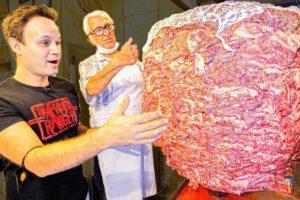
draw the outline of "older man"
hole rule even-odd
[[[110,16],[104,11],[95,11],[86,15],[83,21],[83,28],[88,38],[88,41],[97,48],[96,53],[81,62],[79,66],[81,90],[89,106],[91,127],[101,127],[106,122],[113,111],[125,96],[129,96],[131,101],[125,115],[141,114],[141,98],[143,87],[143,80],[142,73],[143,67],[142,63],[138,61],[138,53],[137,46],[133,44],[131,38],[123,45],[120,51],[117,50],[119,44],[116,40],[114,23]],[[101,170],[107,200],[115,200],[119,199],[126,200],[140,200],[144,197],[150,196],[156,194],[156,187],[153,163],[152,146],[149,142],[149,144],[114,147],[101,152],[95,160],[95,177],[99,179],[99,165]],[[96,182],[98,186],[100,182]]]

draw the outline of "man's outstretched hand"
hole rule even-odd
[[[105,136],[104,138],[109,147],[123,145],[133,145],[153,142],[158,139],[161,132],[167,130],[166,124],[169,121],[165,118],[163,118],[161,112],[153,112],[145,113],[138,115],[134,115],[128,116],[124,114],[130,102],[129,97],[126,97],[120,105],[115,110],[112,115],[108,121],[103,127]]]

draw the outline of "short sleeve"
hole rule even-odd
[[[108,84],[108,86],[97,96],[91,96],[87,94],[86,90],[86,86],[90,78],[103,69],[103,68],[109,61],[104,59],[96,61],[88,59],[79,64],[79,71],[80,77],[79,81],[80,89],[84,98],[85,98],[87,104],[91,106],[97,107],[101,107],[103,104],[107,104],[110,99],[111,101],[112,95],[112,84]]]
[[[79,73],[80,77],[79,82],[81,92],[86,101],[86,103],[90,105],[94,105],[97,99],[97,97],[94,97],[87,94],[86,89],[87,81],[88,83],[89,79],[97,73],[97,71],[95,71],[96,66],[91,66],[96,64],[85,62],[81,62],[79,65]]]
[[[2,131],[12,125],[16,123],[24,120],[11,104],[2,99],[0,99],[0,131]]]

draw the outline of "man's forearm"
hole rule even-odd
[[[92,157],[98,154],[99,152],[107,147],[106,141],[103,137],[103,131],[95,129],[89,129],[86,133],[75,138],[69,139],[64,141],[58,142],[40,147],[33,150],[28,154],[24,161],[25,168],[39,176],[43,177],[69,169],[79,165],[87,159]]]
[[[150,143],[158,139],[160,133],[166,130],[166,119],[162,118],[162,114],[158,112],[143,113],[139,115],[125,116],[124,114],[129,104],[128,96],[118,107],[104,126],[100,128],[92,129],[88,129],[85,134],[73,138],[44,145],[42,143],[36,134],[29,126],[26,122],[18,122],[3,130],[0,135],[0,154],[15,163],[19,165],[23,164],[28,170],[37,175],[42,177],[67,170],[76,166],[91,158],[99,153],[104,149],[116,146]]]
[[[86,88],[86,92],[91,96],[98,96],[107,86],[115,76],[115,75],[123,68],[119,66],[115,66],[112,62],[106,66],[99,72],[88,81]]]

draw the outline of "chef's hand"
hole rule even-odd
[[[116,53],[112,60],[115,66],[122,67],[126,66],[127,65],[131,65],[137,62],[138,56],[138,50],[137,45],[133,44],[132,43],[132,38],[129,38],[129,39],[122,47],[120,51]]]
[[[139,115],[125,116],[124,113],[128,107],[130,99],[127,96],[114,112],[108,122],[103,126],[103,130],[105,135],[104,137],[107,143],[108,147],[123,145],[133,145],[153,142],[159,138],[160,133],[166,130],[167,119],[162,117],[162,114],[159,112],[154,112],[144,113]]]

